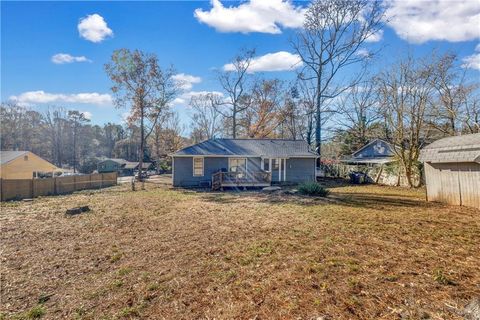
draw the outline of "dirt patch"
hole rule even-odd
[[[480,259],[478,254],[480,227],[480,213],[473,209],[426,203],[422,191],[376,186],[336,186],[325,200],[282,193],[268,195],[255,192],[212,193],[168,189],[146,184],[147,190],[131,192],[128,185],[92,192],[83,192],[67,196],[38,198],[31,202],[3,203],[0,217],[1,265],[1,311],[4,318],[39,316],[46,319],[71,318],[75,319],[128,318],[304,319],[323,317],[327,319],[410,319],[428,318],[461,319],[464,307],[480,294]],[[65,209],[88,205],[91,211],[81,215],[65,216]]]

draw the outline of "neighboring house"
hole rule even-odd
[[[98,173],[101,173],[116,172],[120,173],[122,169],[126,164],[129,161],[122,159],[108,158],[110,159],[105,159],[97,163],[97,169]]]
[[[270,186],[272,182],[277,183],[283,182],[294,183],[315,180],[316,161],[317,155],[311,151],[306,141],[296,140],[264,139],[211,139],[182,149],[171,155],[172,161],[173,187],[186,187],[211,186],[215,189],[226,187]]]
[[[347,167],[347,171],[361,172],[365,173],[367,178],[366,181],[385,185],[398,186],[407,186],[408,184],[406,178],[401,169],[397,164],[397,162],[393,148],[389,143],[381,139],[375,139],[373,140],[345,159],[341,160]],[[415,177],[417,180],[419,177]]]
[[[0,158],[1,162],[0,171],[2,179],[30,179],[45,175],[52,175],[56,172],[61,172],[63,171],[54,165],[31,152],[27,151],[0,151]]]
[[[420,161],[424,162],[424,166],[426,182],[427,200],[443,202],[456,205],[471,206],[471,207],[480,208],[480,133],[444,138],[436,141],[421,150]]]
[[[97,166],[97,171],[100,173],[117,172],[121,176],[130,176],[134,175],[134,171],[138,170],[139,166],[139,162],[130,162],[126,160],[122,159],[110,158],[112,159],[105,159],[99,162]],[[148,170],[152,167],[152,163],[148,162],[144,162],[142,166],[144,170]]]
[[[371,165],[371,166],[384,164],[394,162],[394,153],[390,144],[383,140],[379,139],[375,139],[370,142],[352,154],[349,158],[342,160],[343,163],[350,164]]]

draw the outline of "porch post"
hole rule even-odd
[[[277,158],[278,166],[279,164],[278,168],[279,182],[281,181],[281,170],[282,160],[281,158]]]
[[[269,171],[272,172],[273,172],[272,169],[272,158],[269,158]]]
[[[286,181],[286,170],[287,166],[286,165],[286,161],[287,159],[286,158],[282,160],[284,160],[284,168],[283,172],[284,178],[283,176],[283,181]]]

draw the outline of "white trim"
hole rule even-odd
[[[272,168],[273,170],[272,165],[272,159],[270,156],[269,161],[269,172],[272,172]]]
[[[204,175],[204,157],[194,156],[196,157],[192,157],[192,175],[195,177],[203,177]],[[196,175],[195,172],[195,159],[201,159],[202,161],[202,174],[200,175]]]
[[[286,176],[287,162],[286,164],[287,159],[286,158],[282,159],[284,160],[284,169],[283,173],[284,177],[283,181],[286,181]]]
[[[172,157],[172,187],[174,184],[174,177],[175,167],[174,163],[175,161],[175,157]]]
[[[281,172],[282,164],[282,160],[281,158],[277,158],[278,166],[279,182],[283,181],[281,179]]]

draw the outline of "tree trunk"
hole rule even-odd
[[[140,107],[141,112],[140,119],[140,132],[141,138],[139,154],[139,163],[138,176],[138,180],[141,181],[143,180],[142,175],[143,167],[144,147],[144,108],[143,103]]]
[[[322,120],[321,113],[321,77],[322,76],[318,75],[317,82],[316,113],[316,120],[315,141],[315,150],[319,157],[318,158],[318,164],[316,165],[320,166],[321,162],[321,131],[322,127],[321,120]],[[321,70],[320,73],[321,75]]]
[[[235,139],[236,139],[236,119],[237,113],[235,104],[234,104],[232,116],[232,138]]]

